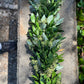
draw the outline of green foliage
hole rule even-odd
[[[83,84],[84,82],[84,1],[83,0],[79,0],[77,3],[77,16],[78,24],[77,28],[78,32],[78,50],[79,64],[79,72],[80,70],[79,74],[80,84]]]
[[[82,0],[80,0],[77,5],[77,6],[81,8],[82,6],[84,9],[84,1]]]
[[[63,62],[63,58],[62,55],[58,55],[58,53],[57,53],[60,47],[61,43],[64,38],[61,33],[62,31],[60,25],[61,24],[63,23],[63,18],[60,18],[59,12],[61,4],[61,0],[37,0],[37,2],[35,1],[29,0],[29,2],[32,6],[33,7],[33,11],[31,15],[31,19],[30,23],[31,27],[28,32],[28,38],[27,43],[31,51],[33,52],[34,56],[31,56],[31,62],[35,72],[35,75],[31,76],[34,78],[34,83],[37,84],[61,84],[61,73],[58,73],[57,75],[56,71],[62,69],[60,68],[64,68],[58,63]]]
[[[47,77],[47,75],[45,74],[40,74],[34,75],[32,76],[34,80],[34,83],[37,84],[61,84],[61,73],[56,74],[56,72],[54,70],[51,75],[51,77]]]

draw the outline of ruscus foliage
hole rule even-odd
[[[29,23],[31,27],[28,31],[28,35],[27,33],[28,38],[27,43],[29,47],[29,48],[33,53],[35,55],[31,56],[31,63],[33,67],[35,74],[32,76],[34,80],[34,84],[61,84],[61,72],[59,73],[56,72],[61,69],[62,68],[64,68],[58,63],[63,62],[63,58],[62,55],[64,54],[58,55],[58,51],[60,48],[62,41],[64,38],[61,33],[62,32],[64,31],[62,30],[60,25],[63,23],[63,18],[60,18],[60,14],[59,13],[60,7],[62,3],[62,1],[60,0],[29,0],[30,6],[32,12],[30,17],[30,21]]]

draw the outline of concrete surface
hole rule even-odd
[[[4,10],[0,9],[0,42],[7,41],[9,37],[9,10]]]
[[[7,77],[8,73],[7,74],[8,70],[8,53],[7,52],[1,55],[0,56],[0,84],[7,84],[7,83],[8,75]]]
[[[2,42],[10,40],[17,40],[17,14],[18,4],[18,0],[0,0],[0,42]],[[13,51],[8,53],[8,52],[0,54],[0,84],[17,84],[17,50],[15,50]]]
[[[63,50],[64,48],[64,52],[62,53],[64,53],[63,58],[64,56],[64,61],[65,62],[61,63],[64,67],[62,70],[62,84],[78,84],[79,83],[78,74],[78,63],[77,48],[77,32],[76,25],[77,27],[76,22],[76,4],[75,0],[64,0],[65,2],[64,1],[61,11],[60,15],[61,13],[61,17],[65,18],[64,19],[64,24],[63,22],[62,27],[64,31],[63,36],[67,38],[63,41],[62,46]]]
[[[75,0],[64,0],[64,2],[60,13],[61,17],[65,18],[64,19],[64,23],[62,24],[62,28],[64,31],[63,36],[67,38],[63,41],[62,45],[62,49],[64,49],[63,54],[64,52],[63,58],[64,56],[64,62],[60,64],[64,66],[65,67],[61,70],[62,72],[62,84],[78,84],[78,63],[77,50],[76,46],[77,48],[77,37],[76,22],[76,9]],[[19,20],[19,28],[18,32],[19,30],[18,39],[18,84],[31,84],[31,80],[30,79],[32,70],[30,66],[29,53],[26,52],[25,44],[26,44],[27,37],[26,35],[28,30],[29,24],[28,25],[30,11],[29,10],[29,6],[27,0],[20,0],[20,8],[19,15],[20,13]]]
[[[28,52],[27,54],[27,50],[29,52],[26,48],[25,44],[26,46],[27,36],[26,35],[28,31],[29,25],[28,23],[29,19],[29,14],[30,14],[28,2],[27,0],[20,0],[20,7],[19,16],[19,20],[18,24],[19,22],[18,35],[18,74],[17,72],[18,76],[18,82],[17,80],[18,83],[16,84],[31,84],[32,83],[30,79],[32,71],[31,73],[31,70],[29,57],[30,56]]]
[[[6,10],[0,9],[0,42],[7,41],[8,41],[9,37],[9,10]],[[1,54],[0,55],[0,84],[7,84],[8,74],[8,52]]]

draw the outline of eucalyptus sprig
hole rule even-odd
[[[31,27],[28,32],[28,38],[27,43],[31,51],[33,52],[34,56],[31,56],[31,62],[35,72],[35,75],[31,76],[34,78],[34,84],[61,84],[61,73],[58,73],[57,75],[56,71],[62,69],[60,68],[64,68],[58,63],[63,62],[63,60],[62,53],[61,55],[57,55],[59,54],[57,53],[60,48],[61,43],[64,38],[63,36],[62,38],[62,33],[61,35],[62,30],[60,26],[63,22],[63,18],[60,18],[60,16],[59,12],[61,4],[61,0],[34,0],[36,1],[32,0],[29,0],[30,6],[32,6],[32,11],[30,19],[31,19],[30,24]]]

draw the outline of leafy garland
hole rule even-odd
[[[62,1],[60,0],[32,0],[34,1],[30,0],[29,0],[29,4],[30,3],[32,8],[33,8],[31,15],[31,19],[30,23],[31,27],[28,32],[28,38],[27,43],[29,47],[29,48],[33,53],[35,55],[31,56],[31,62],[34,69],[35,74],[32,76],[34,79],[34,84],[61,84],[61,72],[57,74],[56,72],[62,68],[63,68],[59,63],[64,61],[62,55],[64,54],[58,55],[57,51],[58,52],[60,48],[60,45],[62,41],[65,38],[61,36],[63,35],[60,33],[64,31],[61,30],[60,24],[63,23],[63,18],[60,19],[60,17],[59,12]]]

